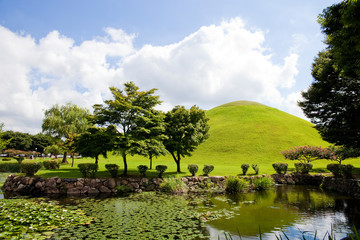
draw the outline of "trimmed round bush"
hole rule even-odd
[[[26,176],[32,177],[33,176],[34,176],[41,167],[41,164],[38,162],[29,162],[27,163],[21,163],[21,171],[26,174]]]
[[[24,157],[20,157],[16,156],[17,157],[14,157],[18,162],[20,165],[24,159]]]
[[[194,164],[189,164],[188,167],[189,172],[193,175],[191,176],[195,176],[195,175],[198,171],[198,165]]]
[[[61,161],[51,160],[45,160],[47,161],[43,161],[43,166],[44,164],[45,169],[59,169],[61,164]]]
[[[81,172],[83,177],[85,178],[89,176],[93,178],[94,178],[96,173],[98,169],[98,165],[94,163],[84,163],[82,164],[78,164],[78,167],[80,171]]]
[[[252,164],[252,167],[255,172],[256,175],[258,175],[259,171],[259,166],[258,168],[257,164]]]
[[[3,158],[2,161],[11,161],[11,158]]]
[[[20,164],[13,162],[4,162],[6,163],[1,163],[0,166],[0,172],[2,172],[17,173],[21,172],[21,168]]]
[[[352,171],[354,167],[354,166],[349,164],[347,165],[341,165],[341,170],[343,177],[348,178],[346,179],[351,179],[352,177]]]
[[[288,168],[288,164],[286,163],[276,163],[272,164],[273,167],[278,174],[286,174]]]
[[[161,178],[162,178],[162,174],[166,171],[168,167],[165,165],[157,165],[156,168],[155,168],[158,173],[158,177]]]
[[[243,175],[247,175],[246,174],[249,168],[249,164],[242,164],[241,166]]]
[[[214,170],[214,166],[212,165],[204,165],[203,171],[203,175],[208,176],[210,172],[212,172]]]
[[[148,170],[148,166],[144,165],[140,165],[137,167],[139,172],[141,176],[145,177],[146,175],[146,171]]]
[[[340,178],[341,176],[341,165],[337,164],[329,164],[328,163],[327,168],[332,174],[333,172],[334,177],[336,178]]]
[[[118,172],[119,166],[116,164],[106,164],[105,167],[109,172],[111,174],[112,178],[117,178],[118,174]]]
[[[296,163],[294,164],[296,172],[298,172],[304,174],[308,174],[311,169],[313,168],[313,164],[309,163]]]
[[[247,187],[248,186],[248,182],[246,180],[238,178],[238,177],[231,176],[226,179],[226,192],[231,193],[236,193],[244,191]]]

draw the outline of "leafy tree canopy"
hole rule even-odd
[[[11,140],[12,139],[4,139],[3,136],[4,136],[3,129],[4,123],[0,123],[0,151],[1,151],[5,149],[6,149],[7,146]]]
[[[36,150],[31,148],[32,146],[32,135],[25,133],[11,131],[8,131],[4,132],[3,138],[7,140],[10,140],[8,144],[7,143],[7,148],[12,149],[20,150],[25,151],[29,151]]]
[[[177,165],[177,172],[181,172],[180,165],[181,158],[187,156],[191,156],[191,153],[202,143],[209,137],[208,131],[209,131],[208,119],[204,110],[199,109],[198,107],[194,106],[186,110],[184,106],[176,106],[170,111],[166,113],[165,119],[166,127],[165,134],[168,138],[164,142],[165,147],[172,156]]]

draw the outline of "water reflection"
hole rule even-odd
[[[234,212],[234,217],[227,219],[222,218],[208,223],[208,229],[212,239],[217,239],[222,230],[232,234],[233,239],[240,239],[237,235],[241,234],[242,239],[258,239],[259,231],[259,226],[263,235],[263,239],[276,239],[275,234],[279,235],[283,229],[290,239],[302,239],[302,232],[309,231],[313,233],[304,234],[308,236],[313,236],[316,230],[320,240],[323,238],[327,231],[333,230],[336,234],[337,239],[344,238],[354,224],[359,230],[360,224],[360,201],[341,196],[331,193],[327,193],[318,188],[309,186],[299,186],[279,185],[273,190],[244,194],[232,195],[212,198],[213,206],[212,210],[217,210],[225,208]]]

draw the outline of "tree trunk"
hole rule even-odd
[[[95,164],[98,165],[98,156],[95,156]]]
[[[68,163],[67,158],[67,152],[65,152],[63,158],[62,163],[68,164],[66,163]]]
[[[127,176],[127,166],[126,155],[124,152],[122,155],[124,165],[124,169],[123,176]]]
[[[173,158],[176,163],[177,167],[177,173],[181,173],[180,166],[180,159],[181,159],[179,154],[177,154],[177,158],[173,152],[171,152],[171,154]]]
[[[150,163],[150,168],[148,169],[152,170],[152,154],[149,155]]]
[[[72,153],[71,157],[72,155],[72,163],[71,167],[75,166],[74,165],[74,153]]]

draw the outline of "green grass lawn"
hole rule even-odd
[[[208,140],[197,148],[191,157],[187,157],[181,160],[181,176],[189,175],[187,168],[187,164],[198,164],[199,168],[198,174],[202,174],[203,165],[208,164],[214,165],[214,171],[209,174],[221,176],[228,175],[237,175],[241,173],[241,164],[246,163],[250,165],[257,164],[260,170],[258,174],[271,174],[276,173],[272,167],[272,163],[281,162],[285,162],[289,164],[290,171],[294,166],[294,161],[285,161],[280,152],[295,146],[301,146],[308,145],[328,147],[330,144],[322,140],[320,136],[311,123],[299,118],[276,109],[252,102],[242,101],[238,101],[219,106],[207,111],[210,127],[210,136]],[[60,170],[40,170],[37,175],[45,177],[59,176],[60,177],[82,177],[76,166],[79,163],[83,163],[87,162],[94,163],[93,159],[76,159],[75,167],[71,168],[71,165],[62,165]],[[118,164],[122,170],[124,168],[121,156],[115,156],[110,153],[108,159],[100,158],[98,177],[103,177],[110,176],[105,169],[105,164],[112,163]],[[153,168],[160,164],[169,166],[165,176],[172,175],[176,175],[176,164],[170,155],[153,159]],[[137,174],[137,165],[149,165],[149,160],[140,156],[128,156],[128,166],[129,174]],[[318,173],[327,172],[326,165],[333,162],[325,160],[313,161],[314,168],[313,173]],[[360,158],[357,159],[345,160],[343,164],[351,164],[358,168],[360,167]],[[156,176],[156,170],[150,170],[147,176]],[[255,173],[250,166],[249,174]]]

